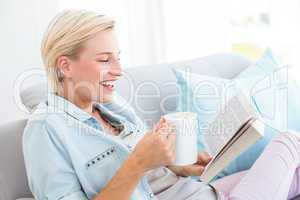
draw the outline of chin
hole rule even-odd
[[[98,98],[98,102],[103,103],[109,103],[113,102],[114,98],[114,95],[112,94],[110,95],[106,95]]]

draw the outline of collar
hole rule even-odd
[[[90,115],[90,114],[84,111],[77,106],[66,99],[53,93],[48,93],[47,102],[46,102],[48,106],[52,107],[52,110],[53,108],[55,112],[60,111],[66,112],[68,114],[72,117],[78,119],[78,120],[83,122],[94,117]]]
[[[66,99],[53,93],[48,93],[47,104],[49,106],[53,109],[54,109],[54,112],[58,112],[61,111],[66,113],[72,117],[82,122],[85,122],[93,118],[95,118],[94,117]],[[106,104],[94,103],[93,108],[97,109],[108,122],[114,127],[120,130],[124,129],[123,121],[113,114],[110,110],[106,108]]]
[[[125,122],[121,120],[119,116],[117,116],[105,106],[108,104],[103,104],[97,103],[93,105],[94,109],[97,109],[104,118],[115,128],[119,129],[121,132],[124,128],[124,126]]]

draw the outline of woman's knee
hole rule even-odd
[[[299,143],[300,145],[300,133],[298,133],[294,131],[285,131],[287,132],[282,132],[277,135],[273,140],[277,142],[279,142],[289,145],[293,144],[294,146],[294,144],[298,146]]]
[[[299,160],[300,160],[300,134],[297,133],[293,131],[289,131],[287,132],[283,132],[278,135],[273,139],[271,143],[275,143],[277,147],[276,150],[282,149],[280,150],[284,151],[286,151],[295,155],[293,156]]]

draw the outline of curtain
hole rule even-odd
[[[121,61],[124,68],[138,65],[159,63],[165,61],[164,28],[162,13],[162,0],[59,0],[59,10],[68,9],[84,9],[93,10],[111,16],[116,20],[117,24],[116,28],[122,53],[121,54]]]

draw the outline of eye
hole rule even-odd
[[[107,59],[105,60],[98,60],[98,62],[101,62],[106,63],[110,61]]]

